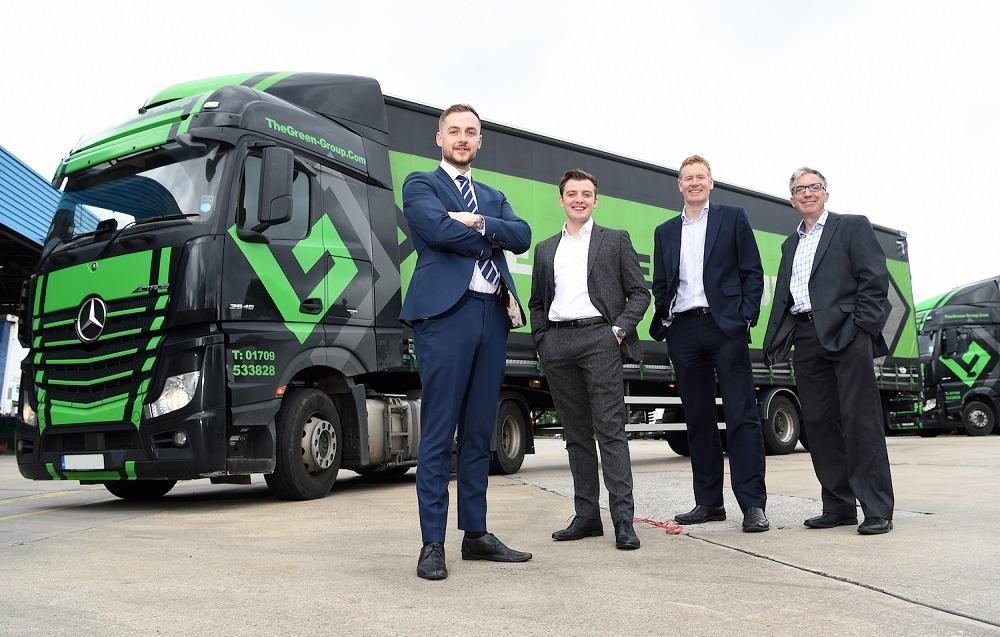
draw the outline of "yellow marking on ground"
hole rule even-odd
[[[42,509],[34,511],[17,514],[6,516],[0,516],[0,522],[19,518],[41,514],[55,511],[62,510],[55,508],[50,508],[46,509]]]
[[[58,491],[35,494],[20,496],[16,496],[8,498],[0,499],[0,505],[11,503],[19,503],[31,500],[52,498],[81,492],[83,490],[61,490],[63,491]]]

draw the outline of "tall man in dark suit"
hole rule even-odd
[[[617,549],[639,549],[640,542],[633,528],[634,508],[629,450],[625,430],[626,413],[621,359],[637,361],[642,357],[635,329],[650,302],[637,255],[626,231],[597,226],[591,216],[598,203],[597,178],[583,170],[567,170],[560,182],[560,204],[567,217],[561,232],[537,244],[534,253],[531,296],[529,304],[533,337],[564,432],[574,484],[576,514],[568,527],[552,534],[553,539],[562,541],[604,535],[599,506],[598,460],[594,436],[600,449],[604,480],[608,491]]]
[[[894,499],[883,428],[881,403],[874,373],[873,358],[889,353],[882,331],[890,310],[887,301],[889,278],[884,253],[866,216],[842,215],[826,211],[825,204],[829,197],[826,179],[819,171],[803,166],[790,178],[791,202],[803,218],[798,227],[784,242],[775,295],[764,343],[765,360],[770,364],[784,360],[794,344],[794,370],[815,471],[822,488],[823,513],[804,522],[808,528],[827,528],[857,523],[856,500],[860,502],[865,518],[857,532],[868,535],[891,531]]]
[[[763,272],[758,250],[745,209],[709,203],[709,195],[714,186],[709,163],[695,154],[682,162],[677,184],[685,202],[682,214],[655,229],[653,290],[656,310],[649,332],[656,341],[666,339],[685,413],[694,484],[695,506],[690,512],[673,516],[680,524],[695,524],[726,519],[722,490],[724,470],[715,399],[716,375],[722,395],[733,492],[743,513],[742,529],[746,532],[767,532],[764,450],[762,428],[757,409],[748,344],[749,330],[758,319],[763,287]]]
[[[503,251],[523,253],[530,247],[530,226],[516,216],[502,193],[472,179],[471,165],[482,143],[480,118],[469,105],[452,105],[441,114],[436,140],[444,158],[435,172],[409,174],[403,185],[403,210],[418,259],[399,318],[413,325],[415,348],[422,388],[421,436],[416,484],[423,544],[418,561],[417,575],[428,580],[448,577],[444,549],[452,444],[458,427],[457,489],[458,495],[458,527],[465,531],[462,547],[462,559],[519,562],[531,560],[531,554],[510,549],[486,529],[486,497],[491,436],[494,430],[498,396],[505,370],[507,331],[525,322]]]

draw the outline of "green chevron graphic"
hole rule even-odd
[[[992,357],[978,342],[972,340],[967,351],[959,357],[951,358],[939,357],[940,362],[953,372],[967,386],[971,388],[987,367]]]
[[[282,270],[267,244],[244,242],[238,238],[236,225],[232,225],[228,232],[242,252],[267,291],[285,322],[286,328],[290,330],[302,345],[311,336],[315,328],[358,273],[358,268],[351,259],[342,257],[335,260],[333,266],[320,283],[304,298],[319,298],[323,300],[323,308],[319,314],[310,314],[299,311],[302,300],[296,293],[288,274]],[[328,252],[327,245],[344,245],[332,221],[327,215],[323,215],[312,227],[307,237],[296,244],[292,251],[304,275]]]

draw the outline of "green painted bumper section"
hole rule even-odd
[[[46,463],[46,469],[52,480],[64,480],[110,481],[131,480],[136,480],[135,461],[126,461],[124,468],[124,478],[120,471],[60,471],[51,463]]]

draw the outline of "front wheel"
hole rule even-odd
[[[793,451],[799,439],[801,429],[798,411],[792,401],[782,396],[776,396],[769,402],[767,418],[763,424],[763,435],[766,453],[770,455],[784,455]]]
[[[104,483],[105,488],[113,495],[127,501],[151,501],[160,499],[170,491],[176,484],[176,480],[138,480],[136,481],[110,481]]]
[[[963,421],[965,432],[971,436],[981,436],[986,435],[992,432],[995,426],[996,418],[995,414],[991,406],[985,402],[978,400],[972,400],[967,403],[963,410]]]
[[[500,406],[497,417],[497,448],[491,455],[490,469],[492,474],[507,475],[516,473],[522,466],[527,446],[527,432],[525,416],[519,405],[511,400],[506,400]]]
[[[336,408],[327,394],[315,389],[296,389],[286,395],[275,419],[277,446],[275,471],[264,476],[270,489],[278,498],[288,500],[307,500],[323,497],[331,490],[336,480],[342,457],[342,439],[341,426]]]
[[[669,447],[675,453],[681,456],[690,456],[690,450],[686,431],[668,431],[665,436]]]

